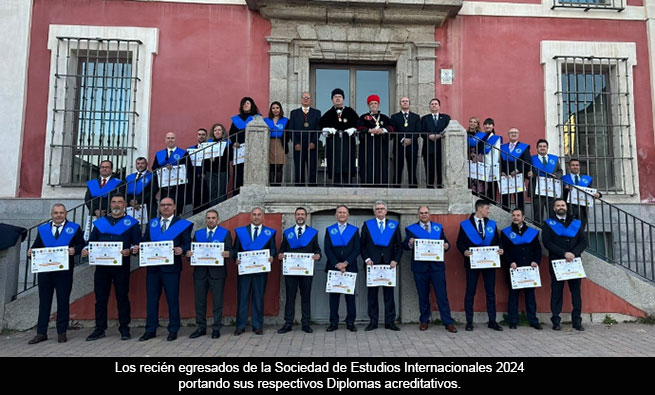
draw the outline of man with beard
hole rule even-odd
[[[365,113],[360,116],[357,128],[360,142],[359,147],[359,168],[360,182],[366,185],[385,185],[388,183],[389,143],[389,134],[394,131],[390,118],[384,114],[379,112],[380,99],[378,95],[370,95],[367,99],[367,103],[369,107],[369,112]]]
[[[148,170],[148,160],[144,157],[138,157],[135,163],[136,171],[126,177],[126,190],[127,202],[133,209],[138,210],[142,208],[144,203],[148,213],[144,213],[141,218],[136,218],[141,222],[155,216],[157,203],[155,197],[158,190],[157,181],[155,176],[152,172]]]
[[[352,108],[344,106],[344,93],[342,89],[337,88],[332,91],[331,98],[332,96],[333,107],[322,116],[319,122],[319,126],[326,137],[327,150],[326,148],[328,177],[331,178],[334,185],[339,186],[350,184],[352,176],[355,176],[355,153],[356,141],[355,135],[358,119],[357,113]]]

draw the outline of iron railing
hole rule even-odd
[[[552,4],[551,9],[560,8],[564,8],[583,9],[585,12],[594,9],[614,10],[615,11],[620,12],[625,9],[625,4],[624,0],[553,0]]]

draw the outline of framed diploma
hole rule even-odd
[[[180,165],[174,166],[169,167],[167,166],[157,169],[158,179],[160,187],[165,187],[181,185],[187,183],[187,172],[185,163]]]
[[[89,265],[113,266],[122,264],[122,256],[121,251],[123,246],[123,242],[89,242],[88,248],[89,254]]]
[[[561,180],[540,176],[537,181],[535,187],[535,194],[540,196],[553,197],[560,197],[562,193],[562,184]]]
[[[367,287],[377,287],[381,286],[390,287],[396,287],[396,268],[391,268],[390,265],[366,265],[366,273]]]
[[[69,266],[68,258],[69,256],[68,252],[69,246],[63,246],[61,247],[33,248],[31,256],[31,273],[41,273],[68,270]]]
[[[312,258],[314,254],[312,253],[285,253],[285,258],[283,261],[283,275],[313,276],[314,272],[314,261]]]
[[[414,260],[419,261],[431,261],[435,262],[444,260],[444,240],[420,239],[415,239],[413,248],[414,252]]]
[[[224,266],[224,258],[222,254],[224,250],[224,243],[207,243],[191,242],[191,249],[193,253],[190,259],[190,266]]]
[[[597,192],[597,189],[577,186],[571,186],[571,188],[568,196],[567,203],[588,207],[594,207],[594,196]]]
[[[499,246],[488,246],[486,247],[472,247],[468,250],[470,250],[472,254],[470,257],[471,269],[500,268],[500,257],[498,254]]]
[[[156,242],[141,242],[139,245],[140,253],[139,262],[141,267],[148,266],[173,265],[174,261],[173,241],[160,241]]]
[[[503,177],[501,176],[498,182],[500,189],[502,195],[524,192],[524,179],[522,173],[518,173],[513,177]]]
[[[525,266],[521,267],[517,267],[516,269],[510,269],[510,276],[512,289],[516,289],[531,288],[541,287],[541,283],[539,269],[538,267],[536,268],[529,266]]]
[[[269,261],[270,253],[269,249],[264,250],[259,250],[240,252],[238,254],[238,258],[242,262],[236,266],[238,266],[238,275],[262,273],[271,271],[271,265]]]
[[[586,278],[586,274],[583,267],[581,259],[577,257],[572,261],[567,263],[565,259],[555,260],[551,261],[554,273],[555,273],[557,281],[563,281],[567,280],[576,279]]]
[[[356,283],[357,273],[347,272],[343,272],[336,270],[329,270],[327,274],[326,289],[326,293],[338,293],[345,294],[354,295],[355,287]]]

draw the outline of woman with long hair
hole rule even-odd
[[[269,156],[269,181],[270,185],[275,186],[281,185],[283,177],[283,165],[287,163],[286,152],[284,144],[285,140],[284,131],[289,119],[284,116],[284,112],[280,101],[273,101],[270,106],[268,116],[264,120],[269,127],[270,133]]]
[[[249,97],[243,97],[240,102],[239,109],[239,113],[231,117],[232,123],[229,133],[230,138],[234,151],[232,155],[237,154],[235,160],[236,158],[237,163],[234,167],[234,179],[235,179],[233,196],[239,194],[239,188],[243,185],[244,169],[244,164],[241,158],[241,152],[245,157],[245,130],[248,124],[253,120],[255,115],[259,115],[259,111],[253,99]]]
[[[219,153],[211,159],[210,165],[206,173],[206,178],[209,184],[211,206],[217,204],[225,200],[227,196],[228,172],[228,165],[232,157],[230,147],[232,143],[227,137],[226,128],[220,123],[215,123],[210,129],[210,137],[208,141],[217,143],[211,147],[214,154]]]

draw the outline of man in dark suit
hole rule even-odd
[[[417,261],[412,253],[412,261],[411,266],[417,288],[419,298],[420,322],[419,330],[423,331],[427,330],[431,316],[431,309],[429,297],[431,282],[435,294],[441,320],[447,330],[452,333],[457,332],[450,310],[449,302],[447,296],[444,257],[437,257],[437,261]],[[442,224],[431,222],[429,206],[420,206],[418,210],[418,217],[419,221],[406,228],[406,237],[402,247],[406,250],[413,251],[415,240],[421,239],[444,240],[444,253],[450,248]]]
[[[398,264],[402,256],[402,239],[398,222],[386,218],[387,206],[384,201],[376,201],[374,207],[375,218],[365,222],[361,231],[361,257],[366,265],[389,265],[393,270]],[[385,310],[385,328],[396,331],[401,329],[395,325],[396,315],[394,296],[394,287],[383,286],[383,291]],[[378,287],[368,287],[368,313],[370,321],[365,331],[377,329],[379,316],[378,297]]]
[[[394,140],[393,149],[395,164],[394,187],[400,187],[402,183],[404,164],[407,163],[408,175],[408,183],[410,188],[416,188],[418,185],[416,169],[418,157],[418,140],[421,130],[421,119],[419,115],[410,111],[410,98],[405,96],[400,99],[400,103],[401,111],[391,116],[395,132],[391,134],[391,138]]]
[[[110,193],[122,185],[123,181],[113,176],[113,163],[109,160],[103,160],[100,164],[99,168],[100,174],[98,178],[87,181],[87,187],[85,197],[86,206],[89,210],[89,212],[97,218],[104,217],[109,209],[109,200]]]
[[[318,151],[319,123],[321,116],[321,111],[311,107],[312,103],[312,98],[310,92],[303,92],[301,95],[301,108],[296,109],[291,111],[289,121],[285,128],[291,132],[286,134],[292,140],[294,161],[294,181],[298,187],[304,185],[307,179],[310,185],[316,184]],[[309,177],[305,177],[308,169]]]
[[[554,206],[555,216],[548,219],[542,229],[542,241],[544,246],[549,253],[549,260],[555,260],[564,259],[568,262],[581,255],[587,247],[588,243],[581,221],[567,214],[567,205],[564,199],[555,199]],[[577,279],[558,281],[551,265],[549,265],[551,280],[551,306],[553,330],[561,330],[561,319],[559,315],[562,309],[564,283],[568,283],[571,294],[573,308],[571,314],[573,328],[579,331],[584,331],[581,318],[582,302],[580,289],[582,279]]]
[[[107,326],[107,311],[112,282],[114,287],[117,304],[119,321],[119,331],[121,335],[121,340],[130,340],[130,303],[129,299],[130,257],[133,247],[137,247],[141,240],[141,230],[138,219],[125,215],[126,202],[123,195],[113,195],[110,202],[110,214],[94,221],[94,226],[89,238],[89,242],[122,242],[121,250],[122,260],[120,265],[114,266],[107,266],[99,265],[95,267],[94,278],[94,291],[96,299],[95,310],[96,327],[92,334],[87,337],[86,341],[94,341],[104,337]],[[87,247],[82,252],[83,257],[89,256],[92,251]]]
[[[339,87],[332,91],[331,97],[333,103],[333,107],[323,114],[319,122],[319,126],[326,138],[326,154],[328,178],[332,179],[334,186],[340,186],[349,185],[355,175],[356,153],[356,129],[358,122],[358,115],[353,109],[344,105],[344,92]]]
[[[546,186],[540,181],[540,177],[545,177],[546,180],[561,177],[562,171],[559,167],[559,159],[557,155],[548,153],[549,145],[548,141],[540,138],[537,142],[537,155],[531,156],[531,162],[533,170],[528,171],[531,201],[533,210],[533,221],[541,225],[545,218],[549,218],[552,213],[552,209],[554,201],[557,197],[553,197],[538,195],[536,191],[538,187],[545,188]]]
[[[155,174],[148,170],[148,160],[144,157],[138,157],[135,163],[136,172],[128,175],[125,180],[126,188],[126,197],[128,205],[136,210],[140,210],[145,203],[147,212],[142,214],[142,218],[135,218],[141,222],[146,222],[157,214],[157,202],[155,197],[157,193],[158,189],[157,179]]]
[[[576,158],[571,158],[569,161],[569,172],[562,177],[563,185],[563,199],[567,201],[572,188],[575,186],[590,188],[592,188],[593,180],[593,176],[581,174],[580,160]],[[585,205],[571,204],[571,215],[575,218],[580,219],[582,223],[582,228],[585,229],[588,222],[588,210]],[[588,200],[598,199],[602,197],[601,193],[598,191],[592,195],[587,195],[582,192],[577,193],[580,201],[585,195]]]
[[[324,248],[327,259],[325,271],[334,270],[345,272],[357,273],[358,269],[357,260],[360,253],[360,243],[359,230],[355,225],[348,224],[349,210],[345,205],[341,205],[336,208],[335,216],[338,222],[326,228],[324,239]],[[330,293],[329,299],[330,307],[330,324],[326,330],[330,332],[338,329],[340,293]],[[356,318],[356,308],[355,295],[344,294],[346,305],[347,314],[345,320],[347,329],[352,332],[356,332],[357,329],[354,323]]]
[[[171,169],[175,166],[185,164],[188,172],[191,166],[190,162],[185,159],[188,155],[187,151],[178,147],[176,140],[176,135],[172,132],[167,132],[165,139],[166,147],[156,153],[152,166],[152,171],[154,172],[163,167],[167,167]],[[184,207],[186,203],[186,188],[187,184],[180,184],[178,185],[170,185],[160,189],[160,198],[171,197],[176,203],[176,213],[179,215],[183,214]]]
[[[441,139],[443,138],[444,132],[450,121],[450,116],[446,114],[440,113],[440,100],[435,98],[430,101],[430,113],[422,117],[421,122],[422,140],[423,138],[422,154],[427,177],[427,184],[428,188],[435,188],[435,175],[436,177],[436,187],[443,187],[442,166],[442,146]]]
[[[460,225],[457,242],[457,248],[465,257],[466,279],[465,308],[466,320],[466,331],[472,331],[473,327],[474,301],[479,275],[482,274],[485,289],[488,318],[488,328],[498,331],[503,330],[496,320],[495,282],[496,274],[496,268],[480,269],[471,269],[470,265],[471,247],[500,246],[500,242],[495,221],[488,218],[489,212],[489,202],[480,198],[475,204],[475,213],[471,214],[469,219],[464,220]],[[498,254],[503,255],[503,249],[498,249]]]
[[[33,249],[39,248],[68,246],[69,257],[67,270],[38,273],[39,310],[36,336],[27,343],[34,344],[47,340],[48,323],[51,311],[53,294],[56,290],[57,304],[57,318],[56,325],[59,343],[68,341],[66,333],[69,321],[69,302],[73,279],[75,256],[80,254],[85,244],[80,226],[75,223],[66,220],[66,207],[59,203],[54,205],[51,210],[51,216],[52,220],[38,227],[38,234],[31,248],[27,250],[28,258],[32,256]]]
[[[250,296],[252,290],[252,324],[253,332],[257,335],[263,335],[264,296],[268,272],[251,274],[238,274],[237,285],[237,320],[234,335],[238,336],[245,332],[248,316],[248,311]],[[239,252],[269,249],[269,262],[273,263],[273,258],[276,254],[275,233],[276,231],[263,225],[264,214],[262,208],[256,207],[250,212],[251,224],[246,226],[235,229],[235,243],[233,251],[233,257],[237,265],[241,264],[241,260],[237,258]]]
[[[285,230],[283,234],[282,243],[280,249],[279,259],[284,260],[286,253],[309,253],[313,254],[312,258],[315,262],[321,259],[321,250],[318,241],[318,231],[315,229],[306,225],[307,212],[305,208],[300,207],[295,210],[295,225]],[[310,309],[311,305],[310,300],[311,294],[312,276],[292,275],[285,275],[286,300],[285,305],[285,325],[277,331],[281,334],[291,331],[295,315],[295,303],[297,290],[300,289],[302,317],[301,322],[302,330],[307,333],[312,333],[313,331],[309,324],[311,315]]]
[[[147,271],[146,283],[147,301],[147,313],[145,333],[140,337],[139,341],[145,341],[155,337],[159,324],[158,320],[159,304],[162,288],[165,292],[169,313],[168,333],[167,341],[176,340],[180,325],[179,289],[182,266],[182,255],[191,249],[191,235],[193,224],[175,215],[175,201],[168,196],[160,201],[159,209],[161,216],[151,220],[142,241],[147,242],[167,241],[172,240],[174,248],[174,265],[148,266]]]
[[[197,338],[206,334],[207,322],[206,316],[207,306],[207,297],[210,289],[212,293],[212,301],[214,321],[212,327],[212,333],[211,337],[215,339],[220,337],[220,330],[222,326],[222,313],[224,301],[224,287],[227,274],[226,265],[219,266],[195,266],[193,275],[194,281],[194,294],[196,317],[196,329],[190,336],[190,338]],[[219,226],[219,216],[217,210],[211,209],[205,213],[206,227],[195,231],[193,241],[201,243],[224,243],[222,257],[224,258],[230,258],[232,249],[232,239],[230,231]],[[188,251],[186,255],[190,258],[193,256],[193,251]]]
[[[202,150],[188,157],[187,166],[188,181],[191,185],[187,190],[189,202],[193,205],[193,214],[196,214],[208,208],[205,204],[209,202],[209,186],[204,174],[210,167],[211,163],[211,159],[202,159],[206,151]],[[187,148],[187,153],[200,149],[201,144],[208,142],[208,135],[207,130],[203,128],[199,128],[196,133],[197,139],[197,144]]]
[[[527,171],[529,170],[531,162],[530,145],[519,141],[519,130],[513,126],[508,132],[509,142],[501,145],[500,150],[501,159],[500,164],[501,176],[514,177],[519,173],[523,174],[524,182],[527,177]],[[504,208],[509,208],[513,200],[516,206],[524,210],[525,204],[524,192],[517,189],[507,194],[502,194],[501,197],[502,204]]]
[[[511,211],[512,219],[512,224],[501,231],[501,242],[504,251],[503,260],[509,264],[510,269],[517,269],[517,267],[532,267],[539,271],[538,266],[541,260],[541,246],[539,242],[539,231],[533,228],[528,227],[524,220],[524,211],[520,208],[516,208]],[[543,330],[536,315],[537,308],[534,288],[512,289],[511,284],[509,288],[508,309],[508,313],[509,329],[517,329],[519,317],[518,312],[519,295],[522,289],[525,297],[526,310],[530,326],[538,330]]]

